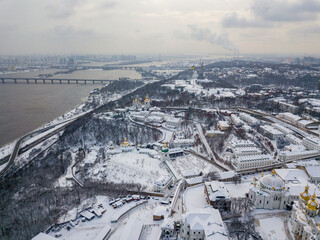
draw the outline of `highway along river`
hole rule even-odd
[[[45,123],[61,115],[67,111],[81,104],[83,99],[85,99],[93,89],[102,86],[97,84],[78,85],[74,84],[44,84],[0,84],[0,146],[10,142],[15,139],[31,131]],[[135,71],[125,70],[115,70],[111,71],[95,70],[73,72],[74,76],[71,74],[66,74],[70,78],[80,78],[99,79],[114,80],[120,77],[141,78],[141,75]],[[16,77],[24,77],[20,72]],[[57,77],[62,77],[64,74],[54,76]],[[31,77],[29,72],[25,77]]]

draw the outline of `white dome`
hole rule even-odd
[[[285,184],[282,179],[274,174],[269,174],[271,175],[267,175],[261,178],[259,181],[262,188],[266,188],[270,190],[284,190],[285,186]]]

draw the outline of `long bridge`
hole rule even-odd
[[[16,84],[20,83],[31,84],[29,83],[38,84],[88,84],[109,84],[112,80],[89,79],[76,79],[56,78],[49,78],[29,77],[0,77],[0,83],[2,84],[11,83]]]

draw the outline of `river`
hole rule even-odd
[[[82,102],[94,88],[101,87],[101,85],[95,84],[80,85],[72,84],[0,84],[0,146],[5,144],[31,131],[45,123],[50,121],[82,103]],[[67,74],[56,75],[55,77],[73,79],[78,78],[99,79],[114,80],[120,77],[128,77],[134,79],[138,79],[142,76],[134,70],[114,70],[110,71],[96,70],[83,70]],[[41,73],[50,73],[55,72],[50,69],[45,70],[23,73],[6,74],[6,76],[19,77],[33,77],[37,76]]]

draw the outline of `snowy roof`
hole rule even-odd
[[[233,171],[229,171],[225,172],[222,172],[218,173],[219,177],[219,179],[227,179],[231,178],[235,176],[235,172]]]
[[[262,153],[262,152],[259,148],[255,147],[237,147],[239,148],[235,148],[233,151],[236,153]]]
[[[82,212],[79,214],[89,220],[93,219],[95,215],[92,213],[86,210]]]
[[[293,114],[289,112],[284,112],[286,113],[280,113],[279,116],[281,117],[282,116],[286,116],[288,118],[292,119],[294,121],[298,121],[302,118],[300,116],[296,115]]]
[[[313,178],[316,177],[320,177],[320,166],[308,166],[305,168],[309,176]]]
[[[182,177],[190,177],[193,176],[198,175],[200,174],[196,172],[196,171],[192,169],[188,169],[183,171],[180,173],[184,176]]]
[[[158,206],[154,208],[153,215],[156,216],[162,216],[167,217],[169,213],[169,212],[167,208],[168,207],[162,206]]]
[[[32,238],[31,240],[57,240],[57,238],[51,236],[44,233],[39,233],[39,234]]]
[[[282,132],[271,126],[267,125],[263,126],[260,127],[265,131],[270,133],[274,135],[283,135],[283,132]]]
[[[307,180],[308,180],[308,177],[304,170],[298,169],[277,169],[275,170],[277,174],[281,179],[287,183],[287,182],[291,181],[295,182],[296,181],[302,182],[298,180],[301,178]]]
[[[318,150],[311,150],[300,149],[296,150],[292,150],[282,151],[279,153],[279,155],[284,156],[295,156],[309,154],[317,154],[318,152]]]
[[[183,152],[183,149],[179,148],[173,148],[169,149],[169,154],[180,153],[178,152]]]
[[[212,208],[207,208],[203,209],[200,209],[196,212],[191,212],[189,211],[182,215],[182,220],[188,224],[190,225],[190,230],[204,230],[205,234],[205,239],[210,240],[227,240],[228,236],[224,225],[220,214],[219,210]]]
[[[200,183],[203,181],[203,177],[201,176],[198,177],[186,179],[187,184],[191,185],[195,184]]]
[[[195,139],[176,139],[172,142],[177,143],[188,143],[193,144],[194,140]]]
[[[162,224],[161,227],[161,228],[172,229],[174,228],[174,220],[171,218],[169,217],[164,219]]]
[[[173,123],[177,123],[177,124],[181,122],[182,120],[179,118],[170,117],[165,120],[168,122]]]
[[[301,161],[286,164],[287,167],[290,168],[296,168],[298,166],[319,166],[319,162],[314,159],[309,159],[307,160],[299,160]]]
[[[211,182],[205,182],[206,188],[208,192],[209,196],[209,198],[211,201],[215,201],[218,199],[229,199],[229,193],[223,182],[213,181]]]
[[[272,126],[282,132],[287,134],[293,132],[291,130],[277,123],[273,124],[272,125]]]
[[[312,136],[309,136],[307,137],[302,140],[307,141],[308,141],[319,146],[320,144],[320,138]]]
[[[229,127],[229,123],[226,121],[218,121],[218,124],[222,127]]]
[[[305,126],[314,122],[310,120],[301,120],[299,121],[298,122],[298,123]]]
[[[272,160],[272,156],[271,155],[263,154],[260,154],[256,155],[252,155],[240,156],[236,157],[236,159],[238,162],[242,162],[259,161]]]
[[[207,129],[206,134],[224,134],[224,132],[219,130],[208,130]]]
[[[255,145],[252,141],[248,140],[232,140],[231,142],[230,140],[230,145],[231,145],[235,147],[239,147],[243,146],[245,147],[250,146],[254,147]]]

